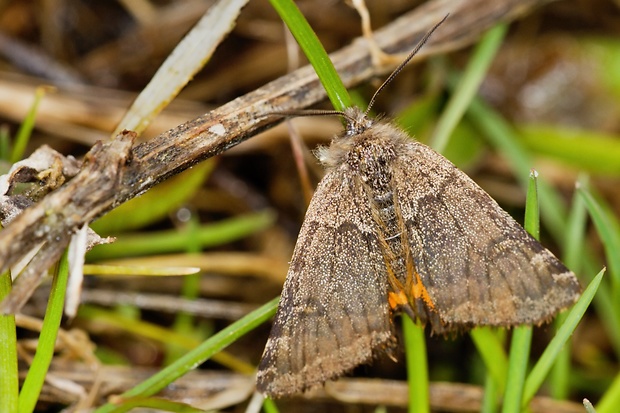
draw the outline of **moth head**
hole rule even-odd
[[[366,112],[361,111],[358,107],[352,107],[345,109],[341,114],[346,120],[345,136],[352,136],[357,135],[363,132],[368,129],[374,124],[374,120],[367,116]]]

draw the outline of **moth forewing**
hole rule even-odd
[[[293,255],[276,318],[257,374],[257,389],[265,394],[276,397],[304,391],[340,375],[358,365],[370,361],[376,352],[391,346],[394,340],[387,301],[387,281],[384,268],[381,264],[375,231],[376,224],[372,221],[368,203],[359,196],[360,187],[351,176],[345,176],[347,169],[337,168],[328,173],[319,185],[308,209]]]

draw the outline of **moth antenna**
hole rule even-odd
[[[444,18],[432,27],[417,44],[407,57],[404,60],[389,76],[381,85],[376,91],[372,97],[364,114],[367,115],[375,102],[376,99],[379,94],[403,69],[425,44],[437,28],[445,22],[449,15],[448,13]]]
[[[286,111],[266,112],[264,115],[266,116],[271,115],[287,117],[314,116],[339,116],[344,117],[347,121],[352,122],[356,120],[346,113],[342,111],[332,110],[310,109],[303,109],[301,110],[290,110]]]
[[[395,69],[374,93],[364,113],[366,116],[374,104],[378,95],[403,69],[425,44],[437,28],[445,22],[449,15],[448,13],[444,18],[433,26],[416,45],[415,47],[399,66]],[[332,110],[308,109],[310,110],[293,110],[277,112],[266,112],[265,115],[274,115],[287,117],[296,116],[341,116],[351,123],[355,123],[356,119],[342,111]]]

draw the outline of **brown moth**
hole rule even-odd
[[[395,345],[392,318],[395,311],[404,311],[413,318],[429,324],[434,333],[461,331],[478,325],[503,326],[543,323],[579,299],[580,287],[575,275],[529,234],[472,180],[445,158],[423,144],[416,142],[390,122],[373,120],[358,108],[352,107],[339,114],[347,120],[346,132],[334,138],[329,148],[320,148],[317,156],[327,170],[311,201],[295,247],[274,324],[257,372],[257,389],[266,396],[277,397],[295,394],[317,386],[371,360],[378,352],[388,351]],[[441,22],[423,38],[410,55],[376,92],[375,96],[408,62]]]

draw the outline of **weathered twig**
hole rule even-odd
[[[131,133],[122,133],[109,143],[96,145],[87,156],[85,164],[77,176],[16,218],[7,228],[0,232],[0,271],[5,271],[25,253],[41,242],[47,242],[46,250],[50,257],[58,257],[68,241],[68,235],[122,203],[139,195],[155,185],[205,159],[221,153],[276,123],[276,117],[264,115],[268,113],[291,111],[312,105],[324,99],[325,93],[312,68],[307,66],[274,81],[255,91],[242,96],[215,110],[179,126],[130,150]],[[484,0],[437,0],[426,3],[380,30],[376,34],[376,42],[388,53],[403,53],[409,51],[429,28],[450,12],[450,17],[415,58],[419,60],[473,43],[486,30],[501,21],[510,21],[546,1],[534,0],[508,0],[490,3]],[[359,38],[350,45],[330,55],[346,86],[350,87],[391,68],[372,68],[366,42]],[[1,312],[15,312],[17,299],[10,305],[5,301],[0,307]],[[28,271],[35,273],[45,271],[49,258]]]
[[[124,132],[108,143],[98,142],[86,155],[80,172],[70,181],[45,197],[38,203],[27,209],[0,233],[3,238],[11,241],[0,248],[3,265],[8,266],[43,241],[41,249],[21,274],[11,293],[2,303],[0,309],[4,313],[13,312],[19,309],[27,300],[38,283],[44,271],[56,261],[68,243],[72,233],[110,209],[123,182],[124,173],[131,157],[131,148],[135,136],[134,132]]]

